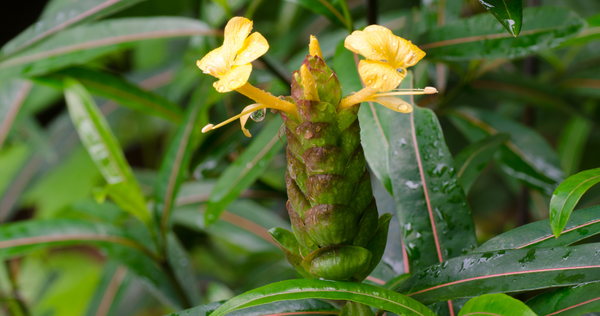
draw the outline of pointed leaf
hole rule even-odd
[[[166,238],[167,259],[169,264],[174,272],[176,280],[182,287],[185,295],[188,301],[192,306],[200,304],[200,293],[198,287],[198,283],[193,269],[191,257],[181,243],[173,233],[169,233]]]
[[[346,27],[346,21],[342,13],[343,12],[339,4],[339,0],[298,0],[297,3],[309,10],[317,14],[324,16],[332,22],[338,25]]]
[[[585,21],[580,18],[573,12],[564,8],[545,6],[539,7],[527,8],[523,10],[523,26],[519,37],[515,38],[504,30],[493,17],[487,14],[481,14],[440,27],[430,29],[417,39],[418,46],[425,51],[430,58],[449,60],[460,60],[504,58],[512,59],[517,58],[543,50],[551,49],[558,46],[567,39],[573,37],[585,27]]]
[[[125,295],[125,290],[129,285],[131,278],[128,274],[128,269],[114,261],[109,261],[105,266],[102,276],[90,301],[87,308],[86,316],[108,315],[111,310],[114,311],[124,297]]]
[[[15,54],[6,59],[0,61],[0,80],[16,76],[40,76],[71,65],[82,64],[107,54],[131,47],[135,42],[148,39],[165,38],[199,35],[214,35],[218,33],[208,28],[204,23],[193,19],[173,17],[150,17],[148,18],[129,18],[106,20],[89,24],[85,24],[62,31],[46,41]]]
[[[3,46],[0,52],[0,58],[4,58],[45,39],[58,32],[68,27],[94,19],[98,19],[121,10],[143,0],[89,0],[71,2],[58,8],[54,8],[45,11],[39,20]]]
[[[505,294],[487,294],[469,300],[460,311],[459,316],[465,316],[469,315],[474,316],[484,315],[505,316],[515,315],[526,316],[537,316],[529,307],[522,302]]]
[[[252,316],[275,315],[312,315],[316,314],[323,315],[339,315],[339,310],[330,304],[321,300],[311,299],[304,299],[306,300],[282,301],[244,309],[240,311],[235,311],[226,315],[231,316]],[[167,315],[168,316],[178,316],[185,312],[187,316],[208,316],[219,307],[223,304],[222,303],[217,302],[203,305],[184,311]]]
[[[496,134],[468,146],[459,153],[454,159],[457,172],[457,176],[464,190],[468,193],[471,187],[479,175],[492,159],[494,154],[503,143],[510,139],[510,134]]]
[[[19,80],[15,80],[1,84],[0,89],[0,150],[11,129],[12,125],[29,93],[32,86],[30,82]]]
[[[593,312],[600,312],[600,282],[596,282],[572,287],[561,288],[541,294],[527,301],[526,304],[535,312],[539,315],[577,316]]]
[[[505,293],[579,284],[589,282],[600,281],[600,265],[596,257],[600,254],[600,244],[595,243],[569,247],[538,248],[511,250],[503,250],[469,255],[456,258],[429,267],[415,274],[401,285],[398,291],[425,304],[462,297],[472,297],[488,293]]]
[[[141,112],[161,117],[177,123],[182,122],[182,112],[179,106],[154,93],[146,91],[141,88],[118,77],[107,73],[87,68],[77,67],[65,69],[44,77],[39,77],[32,79],[36,82],[54,87],[58,89],[63,89],[63,82],[65,77],[70,77],[76,79],[92,93],[112,100],[120,104]]]
[[[575,211],[570,217],[560,237],[555,238],[551,228],[549,219],[536,222],[521,226],[504,233],[493,238],[474,250],[474,252],[480,253],[508,249],[535,248],[548,247],[567,246],[600,233],[600,206]]]
[[[592,123],[587,119],[581,116],[573,116],[567,123],[561,133],[557,148],[563,170],[566,175],[571,175],[578,171],[585,147],[592,129]]]
[[[600,168],[595,169],[586,170],[569,177],[558,186],[554,193],[550,202],[550,216],[551,226],[555,236],[559,237],[565,226],[569,217],[579,200],[586,191],[594,185],[600,182]]]
[[[509,33],[515,37],[519,35],[521,28],[523,16],[523,7],[522,0],[478,0],[504,27]]]
[[[294,300],[310,298],[314,298],[340,300],[349,300],[385,310],[402,315],[429,315],[434,316],[433,312],[423,305],[416,301],[406,297],[400,294],[371,285],[348,282],[336,282],[311,279],[313,280],[293,280],[278,282],[247,292],[232,299],[225,303],[213,312],[210,316],[221,316],[234,311],[246,308],[284,300]]]
[[[105,191],[122,209],[136,216],[146,224],[150,224],[152,220],[146,207],[145,200],[120,147],[107,122],[100,112],[91,96],[83,86],[73,79],[66,79],[65,84],[65,95],[70,116],[77,130],[81,140],[93,160],[108,184]]]
[[[206,223],[210,224],[217,220],[224,209],[230,203],[237,198],[240,193],[254,182],[268,167],[271,160],[283,147],[283,145],[278,134],[282,123],[280,117],[274,117],[264,126],[258,136],[256,136],[246,150],[226,169],[217,182],[212,192],[209,200],[207,204],[206,219]]]
[[[498,133],[507,133],[511,134],[511,140],[502,146],[496,157],[502,168],[506,173],[549,195],[553,192],[556,185],[564,179],[564,174],[561,168],[557,155],[545,139],[536,131],[521,124],[484,110],[468,108],[460,108],[451,112],[450,119],[466,138],[473,142],[478,141],[490,135],[494,135]]]

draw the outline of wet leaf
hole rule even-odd
[[[490,15],[482,14],[458,21],[445,26],[430,29],[418,38],[417,42],[419,47],[427,52],[427,57],[446,60],[458,60],[503,58],[514,59],[543,50],[550,49],[558,46],[566,40],[578,34],[585,27],[585,21],[568,9],[556,7],[543,6],[539,7],[527,8],[523,10],[523,26],[519,37],[515,38],[510,34]]]
[[[274,117],[264,126],[258,136],[256,136],[248,147],[224,172],[216,183],[209,200],[207,204],[206,219],[206,224],[210,224],[217,220],[224,209],[230,203],[237,198],[240,193],[249,186],[265,171],[273,157],[283,148],[283,144],[280,139],[278,133],[282,123],[280,117]]]
[[[3,59],[36,43],[41,41],[62,30],[71,26],[85,22],[94,19],[99,19],[124,9],[143,0],[90,0],[86,1],[77,1],[71,2],[57,8],[53,7],[45,10],[39,20],[4,45],[0,51],[0,58]]]
[[[504,27],[509,33],[515,37],[519,35],[521,28],[523,16],[523,5],[522,0],[478,0]]]
[[[221,316],[233,311],[279,301],[312,298],[343,300],[349,300],[385,310],[402,315],[429,315],[434,316],[433,312],[423,305],[416,301],[394,292],[372,285],[347,282],[337,282],[312,279],[310,280],[305,279],[303,280],[293,280],[278,282],[247,292],[232,299],[225,303],[213,312],[210,316]]]
[[[562,316],[576,316],[594,312],[600,312],[600,282],[576,286],[556,289],[536,296],[526,302],[531,309],[539,315],[549,315],[554,314]]]
[[[171,266],[171,270],[174,272],[176,280],[182,287],[184,294],[188,301],[186,305],[191,304],[191,306],[198,305],[200,302],[200,293],[197,280],[193,268],[193,263],[189,254],[178,239],[172,232],[166,236],[166,247],[168,264]]]
[[[549,247],[567,246],[600,233],[600,206],[596,206],[576,211],[572,214],[568,220],[560,237],[555,238],[551,228],[549,219],[536,222],[521,226],[504,233],[493,238],[474,250],[478,253],[508,249],[534,248]]]
[[[108,184],[101,194],[107,195],[124,210],[135,216],[148,225],[153,222],[145,204],[145,199],[132,173],[131,169],[124,156],[123,152],[104,117],[100,112],[91,96],[83,86],[74,79],[65,79],[65,95],[70,116],[77,130],[81,140],[94,162]]]
[[[460,311],[459,316],[465,316],[470,315],[474,316],[483,315],[506,316],[514,315],[529,316],[537,316],[529,307],[522,302],[505,294],[486,294],[469,300]]]
[[[521,124],[484,110],[468,108],[462,108],[451,111],[450,119],[466,138],[473,142],[478,141],[488,136],[500,133],[509,133],[511,138],[500,150],[495,157],[507,174],[520,180],[532,187],[540,190],[547,195],[551,194],[558,183],[564,179],[564,174],[560,167],[560,163],[556,154],[545,139],[536,131]]]
[[[595,243],[569,247],[538,248],[494,251],[469,255],[451,259],[445,262],[433,265],[417,273],[403,283],[397,291],[426,304],[462,297],[472,297],[487,293],[507,293],[562,286],[569,286],[589,282],[600,281],[600,271],[597,256],[600,252],[600,244]]]
[[[254,307],[246,308],[240,311],[235,311],[226,315],[231,316],[258,316],[279,314],[284,315],[290,313],[294,313],[291,315],[311,315],[315,314],[324,315],[339,315],[339,310],[330,304],[321,300],[311,299],[304,299],[306,300],[284,301],[276,302]],[[178,316],[182,315],[191,316],[209,316],[215,310],[222,305],[222,303],[217,302],[199,306],[191,309],[167,315],[168,316]]]
[[[550,203],[550,220],[552,229],[556,237],[560,236],[566,224],[568,219],[579,200],[586,191],[600,181],[600,168],[595,169],[586,170],[569,177],[559,185],[552,196]]]
[[[561,134],[558,145],[558,152],[563,170],[566,175],[571,175],[578,171],[585,147],[589,137],[592,127],[592,123],[586,118],[579,116],[574,116],[568,121]]]
[[[0,89],[0,150],[3,146],[3,144],[8,135],[20,109],[29,93],[32,86],[31,82],[20,80],[14,80],[3,83]]]
[[[147,91],[116,76],[103,72],[87,68],[75,67],[58,71],[48,76],[33,78],[35,82],[51,86],[58,89],[63,89],[63,81],[65,77],[70,77],[79,81],[90,93],[110,99],[120,104],[141,112],[161,117],[179,124],[183,118],[181,107],[156,94]]]
[[[17,76],[40,76],[68,66],[85,63],[107,54],[129,48],[137,41],[148,39],[165,38],[199,35],[216,35],[215,31],[210,29],[203,23],[199,21],[185,18],[171,17],[151,17],[147,18],[128,18],[107,20],[78,26],[63,31],[44,42],[29,48],[0,61],[0,80]]]
[[[468,146],[464,149],[454,158],[457,175],[462,186],[466,193],[468,193],[471,187],[479,175],[492,159],[494,154],[503,143],[510,139],[510,134],[496,134]]]

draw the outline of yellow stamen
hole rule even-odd
[[[207,124],[204,128],[203,126],[202,133],[205,133],[213,129],[214,127],[214,125],[212,124]]]
[[[316,37],[312,35],[310,36],[309,53],[312,56],[317,56],[322,59],[323,59],[322,51],[321,51],[319,43]]]
[[[229,123],[246,115],[248,115],[248,116],[255,111],[266,108],[268,108],[269,107],[262,104],[254,104],[256,105],[251,105],[246,107],[242,112],[216,125],[210,124],[206,125],[202,130],[203,134],[211,130],[213,130],[223,126]]]
[[[300,71],[300,75],[302,80],[302,84],[304,89],[304,99],[314,101],[320,101],[318,94],[317,85],[312,75],[305,64],[302,64]]]
[[[438,93],[437,89],[433,87],[427,87],[423,89],[394,89],[401,91],[391,92],[379,93],[374,89],[367,86],[358,92],[343,99],[338,107],[338,113],[346,108],[358,103],[361,103],[367,101],[372,101],[380,103],[393,110],[403,112],[410,112],[410,109],[402,107],[393,107],[389,106],[384,103],[379,102],[375,99],[382,97],[388,97],[404,95],[416,95],[433,94]]]
[[[368,86],[367,86],[365,87],[359,91],[343,99],[338,106],[338,112],[340,112],[347,108],[351,106],[362,102],[373,95],[378,91]]]
[[[248,83],[247,83],[236,89],[236,91],[261,104],[265,105],[266,108],[271,108],[279,110],[285,112],[293,117],[297,117],[297,110],[295,105],[287,101],[274,96],[271,94],[255,87]]]
[[[388,96],[409,95],[419,95],[430,94],[434,94],[438,93],[437,89],[433,87],[427,87],[424,89],[416,89],[401,91],[395,92],[377,93],[375,96],[377,97],[384,96]]]

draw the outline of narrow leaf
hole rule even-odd
[[[460,108],[451,112],[450,119],[466,138],[473,142],[478,141],[488,136],[500,133],[507,133],[511,134],[511,140],[501,147],[495,157],[505,172],[511,176],[516,178],[548,195],[554,191],[556,185],[564,179],[564,174],[561,168],[557,155],[545,139],[536,131],[521,124],[484,110],[468,108]]]
[[[576,211],[572,214],[568,220],[560,237],[556,239],[551,228],[549,219],[536,222],[521,226],[504,233],[493,238],[473,251],[479,253],[509,249],[534,248],[548,247],[567,246],[600,233],[600,206],[596,206]]]
[[[70,115],[82,142],[96,165],[104,177],[108,185],[104,191],[124,210],[136,216],[146,224],[150,224],[152,220],[146,207],[145,200],[120,147],[107,122],[100,112],[91,96],[82,85],[73,79],[66,79],[65,84],[65,95]]]
[[[371,285],[348,282],[335,282],[312,279],[310,280],[305,279],[303,280],[291,280],[274,283],[245,293],[230,300],[215,310],[210,316],[220,316],[241,309],[284,300],[294,300],[312,298],[340,300],[347,300],[367,305],[385,310],[402,315],[429,315],[434,316],[433,312],[420,303],[403,295]]]
[[[596,282],[572,287],[561,288],[541,294],[527,301],[526,304],[535,312],[539,315],[577,316],[593,312],[600,312],[600,282]]]
[[[282,123],[280,117],[273,117],[262,129],[258,136],[256,136],[248,147],[221,175],[214,188],[207,204],[206,219],[206,223],[210,224],[217,220],[224,209],[229,203],[236,199],[241,192],[250,185],[265,171],[273,157],[284,147],[278,134],[280,128]]]
[[[317,14],[324,16],[332,22],[338,25],[346,27],[347,23],[342,13],[342,9],[339,5],[339,1],[333,0],[298,0],[297,3],[309,10]]]
[[[578,171],[584,149],[592,128],[592,123],[586,118],[579,116],[573,116],[567,123],[567,124],[562,131],[558,144],[558,152],[563,170],[567,175],[571,175]]]
[[[569,177],[558,186],[555,191],[550,202],[550,216],[551,226],[555,236],[559,237],[565,226],[569,217],[579,200],[586,191],[594,185],[600,182],[600,168],[582,171],[581,172]]]
[[[465,192],[469,192],[471,187],[479,175],[492,159],[494,154],[503,143],[510,139],[510,134],[496,134],[466,147],[454,158],[455,164],[455,168],[457,171],[457,176]]]
[[[523,16],[523,5],[522,0],[478,0],[504,27],[509,33],[515,37],[519,35],[521,28]]]
[[[143,0],[89,0],[71,2],[59,8],[55,8],[50,11],[45,11],[40,19],[6,44],[2,48],[0,52],[0,57],[4,58],[45,39],[58,32],[68,27],[94,19],[98,19],[121,10]]]
[[[114,261],[109,261],[105,266],[102,276],[90,301],[87,308],[86,316],[108,315],[111,310],[114,311],[123,298],[125,290],[129,284],[131,278],[127,274],[127,268]]]
[[[537,316],[529,307],[522,302],[505,294],[486,294],[481,296],[471,299],[463,306],[458,316],[476,316],[483,315],[506,316],[514,315],[527,316]]]
[[[320,300],[312,299],[304,299],[306,300],[286,301],[282,301],[244,309],[240,311],[235,311],[226,315],[230,316],[249,316],[280,315],[339,315],[340,311],[329,303]],[[168,316],[178,316],[185,312],[187,316],[208,316],[219,307],[223,304],[216,302],[205,305],[203,305],[184,311],[167,315]]]
[[[425,304],[465,297],[472,297],[487,293],[505,293],[523,291],[561,286],[569,286],[589,282],[600,281],[600,265],[596,257],[600,254],[600,244],[595,243],[569,247],[538,248],[511,250],[503,250],[469,255],[456,258],[429,267],[415,274],[402,284],[398,291]]]
[[[173,17],[150,17],[148,18],[129,18],[106,20],[89,24],[85,24],[62,31],[44,42],[22,51],[0,62],[0,80],[16,76],[40,76],[71,65],[82,64],[104,55],[110,53],[131,47],[135,42],[148,39],[165,38],[199,35],[214,35],[218,33],[208,28],[204,23],[193,19]]]
[[[182,121],[182,112],[179,106],[158,95],[147,91],[116,76],[103,72],[86,68],[74,67],[58,71],[48,76],[33,78],[35,82],[48,85],[59,89],[63,89],[64,77],[70,77],[76,79],[91,93],[110,99],[118,103],[140,112],[161,117],[172,121],[178,123]]]
[[[447,60],[459,60],[504,58],[512,59],[517,58],[543,50],[551,49],[558,46],[567,39],[573,37],[585,27],[585,21],[578,17],[575,13],[564,8],[545,6],[539,7],[527,8],[523,10],[523,27],[518,38],[514,38],[512,34],[506,33],[502,26],[491,16],[486,14],[481,14],[440,27],[430,29],[416,41],[421,49],[425,50],[428,57]]]
[[[32,86],[30,82],[19,80],[15,80],[2,84],[0,88],[0,150],[11,129],[12,125],[24,102],[27,97]]]
[[[192,261],[190,256],[181,243],[173,233],[169,233],[166,238],[167,259],[169,264],[174,272],[177,282],[182,285],[183,291],[191,307],[200,303],[200,293],[198,287],[192,264]]]

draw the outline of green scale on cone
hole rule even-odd
[[[296,105],[298,113],[296,118],[280,112],[284,122],[287,141],[287,164],[286,181],[288,197],[287,208],[292,223],[293,233],[281,228],[275,228],[269,231],[276,242],[282,246],[289,262],[305,277],[338,280],[362,281],[371,273],[381,259],[386,245],[390,214],[385,214],[379,217],[371,185],[371,180],[360,141],[360,128],[357,116],[359,103],[337,113],[337,109],[341,99],[341,86],[336,75],[320,57],[308,55],[303,63],[313,80],[302,76],[300,71],[294,71],[292,78],[292,96],[285,99]],[[315,84],[318,97],[306,98],[315,90],[307,85]]]

